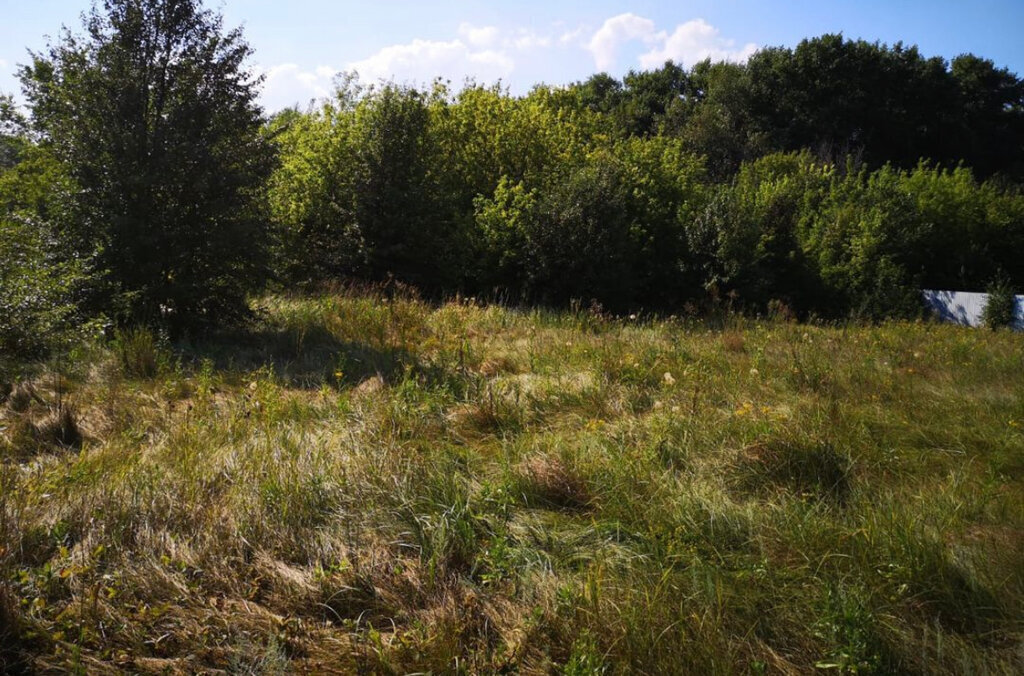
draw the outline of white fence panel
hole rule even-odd
[[[923,290],[924,301],[941,319],[963,325],[975,327],[982,326],[982,314],[988,300],[988,294],[984,293],[937,290]],[[1024,296],[1018,294],[1016,298],[1015,319],[1014,328],[1018,330],[1024,330]]]

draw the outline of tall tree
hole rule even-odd
[[[72,196],[72,217],[63,235],[76,256],[89,257],[107,277],[107,293],[96,301],[134,321],[162,321],[176,327],[223,321],[245,313],[245,295],[261,277],[266,228],[258,210],[258,196],[274,164],[272,143],[260,131],[264,118],[256,100],[260,80],[245,67],[251,51],[238,29],[224,32],[221,16],[204,9],[200,0],[106,0],[84,17],[84,36],[65,30],[60,40],[21,69],[20,79],[32,109],[32,120],[43,143],[48,144],[78,188]]]

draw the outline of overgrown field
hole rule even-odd
[[[801,673],[821,669],[884,673],[1021,673],[1024,669],[1024,336],[928,324],[822,327],[776,321],[612,319],[584,311],[559,314],[456,302],[438,306],[370,293],[340,293],[313,298],[268,297],[261,328],[216,340],[164,347],[147,332],[123,333],[111,347],[92,346],[45,367],[0,390],[0,671],[243,672]]]

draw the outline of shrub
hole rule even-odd
[[[39,358],[53,349],[77,323],[77,298],[89,280],[86,265],[69,255],[59,240],[60,201],[70,187],[50,156],[36,148],[19,165],[0,174],[0,354],[17,358]]]
[[[1012,326],[1015,320],[1016,308],[1016,298],[1013,287],[1004,277],[991,283],[987,289],[988,299],[982,313],[982,318],[984,325],[994,330],[1000,328]]]

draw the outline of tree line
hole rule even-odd
[[[27,112],[0,98],[0,351],[43,351],[53,335],[97,321],[160,324],[175,332],[198,331],[246,318],[248,295],[266,288],[312,285],[336,279],[397,280],[436,298],[459,292],[525,303],[594,303],[610,311],[697,309],[726,298],[735,307],[755,312],[782,308],[799,316],[886,318],[918,315],[920,287],[978,289],[993,282],[1024,285],[1024,81],[982,57],[926,58],[914,48],[825,35],[789,48],[764,48],[743,64],[703,62],[629,73],[620,80],[603,73],[565,87],[538,86],[522,97],[497,86],[362,84],[352,75],[340,78],[331,99],[267,116],[258,105],[260,79],[248,67],[252,48],[199,0],[106,0],[85,16],[82,33],[67,32],[19,70]]]

